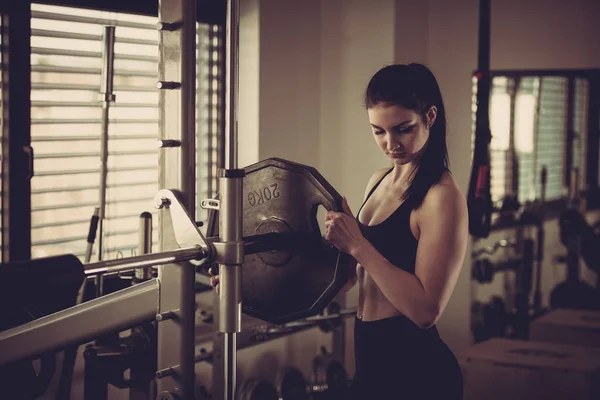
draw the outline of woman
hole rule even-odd
[[[357,262],[357,275],[352,277],[346,289],[359,282],[359,298],[354,337],[356,371],[351,391],[352,399],[462,399],[462,375],[455,357],[439,336],[435,324],[443,312],[454,289],[463,262],[468,236],[468,217],[466,201],[448,169],[445,110],[438,83],[429,69],[419,64],[388,66],[377,72],[370,81],[365,94],[365,102],[375,141],[381,150],[393,163],[393,167],[377,171],[368,183],[364,202],[355,219],[344,199],[345,213],[329,212],[326,217],[326,238],[339,249],[352,255]]]
[[[439,336],[435,324],[445,308],[457,281],[465,254],[468,235],[468,218],[466,202],[448,169],[445,111],[438,83],[429,69],[419,64],[388,66],[377,72],[369,82],[365,95],[365,103],[375,142],[384,154],[392,160],[393,167],[375,172],[367,185],[364,202],[355,219],[344,198],[344,212],[327,212],[325,239],[358,261],[345,289],[349,289],[359,281],[359,299],[355,327],[355,361],[356,371],[351,389],[351,399],[462,399],[462,376],[455,357]],[[218,286],[218,277],[212,276],[212,286]]]

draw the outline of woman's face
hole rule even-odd
[[[430,133],[429,128],[434,123],[437,112],[436,108],[432,107],[427,114],[425,120],[417,113],[413,111],[397,105],[391,105],[380,104],[368,109],[368,114],[370,123],[375,140],[381,150],[392,160],[395,165],[404,165],[409,163],[419,156],[422,152],[429,138]]]

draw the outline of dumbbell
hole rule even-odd
[[[348,382],[348,376],[342,364],[335,360],[325,352],[313,360],[313,374],[312,381],[309,386],[303,374],[298,368],[291,366],[284,367],[279,372],[276,379],[276,387],[280,400],[332,400],[345,399],[347,394]]]
[[[269,382],[256,377],[246,380],[236,394],[236,400],[331,400],[344,399],[347,393],[348,381],[347,373],[341,363],[331,359],[329,355],[318,356],[313,361],[313,381],[309,387],[302,373],[298,368],[290,366],[281,369],[277,376],[275,386]]]
[[[348,376],[343,364],[334,359],[331,354],[328,354],[324,347],[320,350],[322,354],[316,357],[313,361],[313,372],[312,381],[309,392],[313,400],[329,400],[346,399],[348,390]]]
[[[585,216],[577,210],[571,209],[566,209],[559,215],[559,236],[562,243],[565,247],[569,245],[569,238],[574,237],[580,237],[584,232],[590,228],[585,219]]]
[[[486,258],[482,258],[473,262],[471,278],[481,284],[490,283],[492,282],[495,274],[503,271],[516,270],[522,262],[523,258],[518,256],[516,257],[510,257],[497,262],[492,262]]]
[[[492,337],[504,337],[509,323],[509,316],[506,310],[506,305],[503,299],[498,296],[493,296],[489,303],[473,302],[471,311],[472,313],[472,324],[471,328],[474,335],[474,339],[476,343],[486,340]]]
[[[489,259],[484,258],[476,260],[473,264],[472,269],[472,279],[482,284],[492,282],[494,275],[495,271],[493,266]]]

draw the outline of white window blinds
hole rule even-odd
[[[575,78],[574,93],[573,122],[575,130],[575,139],[572,147],[573,165],[567,167],[568,93],[569,89],[568,78],[564,76],[496,76],[493,80],[490,105],[490,119],[492,136],[491,149],[491,192],[493,201],[498,202],[508,195],[516,195],[521,204],[541,197],[541,183],[540,176],[543,166],[547,171],[546,200],[556,200],[565,197],[565,171],[574,165],[580,167],[580,172],[585,170],[583,155],[587,138],[586,134],[587,108],[589,82],[585,79]]]
[[[54,254],[71,253],[84,257],[90,218],[98,205],[101,122],[100,96],[102,32],[104,25],[115,25],[114,91],[117,100],[111,104],[109,119],[108,166],[106,204],[106,217],[104,225],[104,259],[135,254],[138,244],[139,215],[146,210],[153,214],[155,231],[153,241],[157,241],[157,212],[152,203],[157,190],[158,164],[158,95],[156,87],[158,66],[158,35],[155,17],[32,4],[31,59],[32,75],[31,108],[31,140],[34,151],[34,177],[31,182],[32,212],[32,257],[36,258]],[[208,183],[214,181],[215,143],[218,117],[218,105],[209,92],[218,76],[219,55],[218,46],[208,42],[219,28],[200,24],[198,46],[198,155],[211,149],[210,155],[198,158],[198,195],[208,194],[215,190]]]

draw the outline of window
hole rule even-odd
[[[560,200],[566,196],[572,168],[576,167],[580,170],[579,189],[585,188],[586,158],[586,148],[588,141],[588,118],[590,82],[589,71],[520,72],[516,71],[492,71],[492,86],[490,102],[491,154],[491,193],[493,202],[497,204],[507,196],[516,196],[521,204],[541,198],[541,170],[546,167],[547,175],[547,183],[544,195],[546,201]]]
[[[573,165],[578,167],[580,171],[585,171],[586,141],[585,133],[588,132],[588,122],[587,118],[588,110],[590,85],[588,80],[580,78],[576,78],[574,84],[574,102],[576,105],[574,112],[575,113],[574,126]]]
[[[535,194],[541,193],[541,188],[539,174],[543,167],[547,167],[547,177],[546,200],[557,200],[566,195],[566,187],[568,172],[575,166],[566,164],[568,122],[567,118],[568,92],[568,81],[566,77],[559,77],[549,76],[535,79],[531,78],[531,91],[535,91],[535,96],[539,106],[537,114],[537,125],[535,134],[535,152],[532,147],[532,162],[524,168],[525,185],[529,184],[536,191],[525,194],[526,191],[520,188],[520,199],[527,200],[535,200]]]
[[[511,160],[507,157],[509,148],[511,147],[510,119],[505,117],[511,114],[511,98],[508,93],[507,78],[495,78],[492,82],[492,95],[490,99],[490,127],[492,134],[492,138],[490,146],[491,164],[491,191],[492,199],[495,201],[503,197],[510,192],[509,183]]]
[[[31,65],[32,69],[31,112],[31,140],[35,153],[35,175],[31,182],[32,214],[32,258],[69,252],[84,257],[90,218],[99,203],[101,112],[100,96],[102,33],[104,25],[115,25],[114,93],[117,101],[111,103],[109,114],[108,166],[103,260],[135,254],[138,245],[139,215],[146,210],[154,215],[153,243],[157,242],[157,212],[152,202],[158,188],[158,93],[156,88],[158,65],[158,33],[156,29],[157,18],[119,13],[33,4],[31,24]],[[199,24],[198,29],[198,155],[198,195],[212,195],[214,191],[215,162],[214,151],[210,153],[205,149],[214,147],[218,125],[218,103],[211,92],[219,73],[219,27]],[[204,152],[211,155],[202,159]]]

